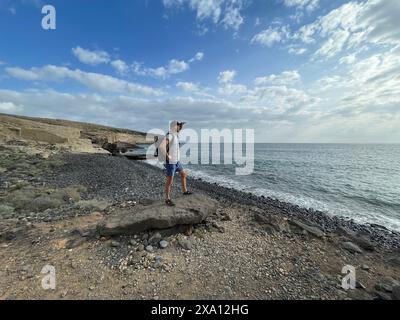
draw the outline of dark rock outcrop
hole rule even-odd
[[[109,236],[125,234],[137,234],[145,230],[158,229],[167,229],[175,226],[184,225],[191,225],[200,223],[210,215],[216,212],[218,205],[216,201],[206,196],[199,194],[189,196],[185,196],[176,200],[176,207],[171,207],[167,206],[162,202],[157,202],[151,205],[142,207],[138,207],[133,210],[124,210],[115,215],[110,216],[98,226],[98,231],[101,236]]]
[[[316,237],[319,238],[321,238],[325,236],[324,232],[318,228],[319,227],[307,225],[297,220],[292,219],[294,220],[289,220],[289,222],[293,227],[298,228],[302,230],[304,230]]]

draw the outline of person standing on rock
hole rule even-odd
[[[165,158],[164,166],[166,173],[166,182],[164,191],[165,193],[165,201],[166,205],[171,206],[175,206],[174,202],[171,199],[171,191],[175,173],[179,173],[181,177],[182,191],[184,195],[189,195],[193,193],[187,190],[186,182],[187,178],[187,174],[180,162],[180,149],[178,133],[183,129],[184,122],[172,121],[170,124],[170,129],[160,146],[160,150]]]

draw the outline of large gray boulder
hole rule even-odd
[[[164,202],[156,202],[148,206],[139,206],[132,210],[123,210],[116,214],[108,217],[98,226],[98,231],[101,236],[109,236],[125,234],[136,234],[146,230],[155,229],[165,229],[181,225],[191,225],[200,223],[209,215],[216,213],[218,202],[204,195],[198,194],[188,196],[184,196],[175,200],[176,206],[172,207],[166,206]]]

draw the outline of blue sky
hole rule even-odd
[[[146,0],[141,1],[115,0],[46,1],[36,0],[0,0],[0,112],[86,121],[146,131],[155,128],[165,128],[169,120],[180,119],[188,121],[191,128],[254,128],[258,142],[400,142],[400,126],[400,48],[400,1],[394,0],[261,0]],[[47,3],[56,8],[56,30],[43,30],[41,9]]]

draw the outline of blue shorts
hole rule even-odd
[[[166,170],[166,175],[170,177],[174,176],[176,172],[180,172],[183,171],[183,167],[181,163],[179,162],[175,163],[177,164],[168,164],[170,163],[164,164],[165,172]]]

